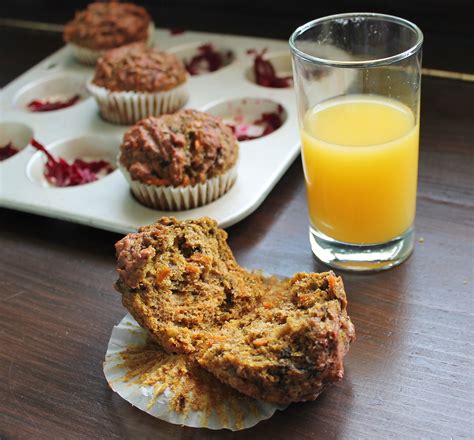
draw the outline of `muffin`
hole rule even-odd
[[[163,216],[157,223],[140,228],[137,233],[129,234],[116,244],[118,277],[115,287],[122,296],[122,303],[142,327],[148,330],[152,338],[167,351],[185,355],[224,383],[246,395],[260,400],[281,404],[315,399],[329,384],[340,381],[344,374],[343,360],[355,335],[354,327],[347,313],[347,300],[342,279],[332,272],[314,273],[297,273],[288,279],[266,277],[260,273],[247,271],[238,264],[227,242],[227,233],[219,228],[214,220],[206,218],[182,221]]]
[[[150,117],[139,122],[127,131],[124,135],[119,158],[119,167],[130,184],[132,193],[143,205],[162,210],[181,210],[195,208],[209,203],[226,193],[233,185],[237,176],[237,164],[239,153],[239,145],[231,130],[220,119],[209,114],[194,110],[186,109],[173,114],[159,117]]]
[[[226,384],[246,395],[257,399],[282,405],[294,402],[313,400],[331,384],[339,382],[344,376],[343,360],[355,335],[354,327],[347,313],[347,299],[342,280],[331,271],[320,273],[297,272],[290,279],[268,281],[271,289],[260,292],[265,300],[248,314],[243,314],[237,319],[226,321],[221,327],[215,326],[213,334],[217,336],[205,349],[200,349],[195,355],[198,364]]]
[[[101,116],[110,122],[122,124],[132,124],[148,116],[156,116],[166,113],[171,113],[182,107],[188,99],[187,84],[187,74],[184,66],[174,55],[149,47],[142,43],[135,43],[108,51],[98,60],[93,78],[87,85],[88,89],[95,98],[98,104]]]
[[[153,38],[154,26],[150,16],[143,7],[130,3],[98,2],[89,4],[85,10],[77,12],[74,19],[65,25],[63,40],[72,47],[74,54],[79,61],[88,64],[94,64],[104,51],[115,48],[135,42],[151,43]]]

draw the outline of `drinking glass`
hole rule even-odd
[[[332,267],[356,271],[370,271],[387,269],[404,261],[413,251],[418,161],[421,68],[423,34],[416,25],[398,17],[372,13],[347,13],[316,19],[296,29],[289,41],[292,53],[293,69],[310,224],[310,244],[316,257]]]

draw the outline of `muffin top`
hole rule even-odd
[[[130,3],[120,3],[112,1],[113,2],[96,2],[89,4],[85,10],[76,12],[74,19],[66,24],[64,31],[64,40],[86,48],[97,50],[110,49],[134,42],[147,40],[151,18],[147,12],[143,7]]]
[[[173,114],[156,117],[150,117],[140,121],[126,132],[121,147],[120,163],[128,170],[132,179],[151,185],[182,186],[193,185],[204,182],[208,179],[225,173],[237,162],[239,151],[239,145],[231,130],[218,118],[206,113],[194,110],[185,109]]]
[[[143,43],[135,43],[108,51],[97,61],[93,84],[106,88],[111,91],[159,92],[171,89],[185,82],[187,75],[184,65],[173,55],[157,49],[148,47]]]

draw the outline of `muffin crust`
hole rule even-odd
[[[133,43],[106,52],[97,62],[93,84],[114,91],[157,92],[169,90],[178,86],[186,81],[187,75],[184,65],[173,55],[147,46],[143,43]]]
[[[66,24],[63,35],[65,42],[70,42],[86,48],[97,50],[109,49],[135,42],[141,41],[145,42],[148,38],[149,27],[151,23],[151,18],[143,7],[130,3],[121,3],[113,1],[111,2],[96,2],[89,4],[85,10],[76,12],[74,19]]]
[[[147,118],[139,122],[125,133],[121,149],[120,162],[128,171],[133,179],[151,185],[182,186],[193,185],[204,182],[208,179],[223,174],[236,164],[239,152],[239,146],[231,130],[218,118],[206,113],[194,110],[186,109],[173,114]]]
[[[121,292],[124,304],[144,328],[154,328],[153,336],[166,350],[176,353],[191,353],[207,341],[209,332],[217,323],[223,323],[231,317],[237,318],[242,313],[247,313],[257,305],[260,297],[254,293],[262,290],[262,276],[244,271],[236,262],[231,251],[226,242],[227,236],[226,232],[218,228],[214,220],[204,218],[194,221],[180,222],[173,218],[164,217],[156,224],[140,228],[138,233],[128,235],[116,244],[119,279],[116,284],[117,290]]]

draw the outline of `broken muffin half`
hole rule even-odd
[[[238,265],[226,241],[227,233],[219,228],[214,220],[207,218],[179,221],[174,218],[163,217],[155,224],[140,228],[138,233],[129,234],[116,244],[119,278],[114,287],[122,294],[123,304],[137,320],[166,351],[185,354],[223,382],[254,398],[280,404],[315,399],[327,384],[340,380],[343,376],[343,358],[356,334],[346,310],[347,302],[342,280],[331,272],[319,273],[297,273],[290,279],[282,280],[246,270]]]

